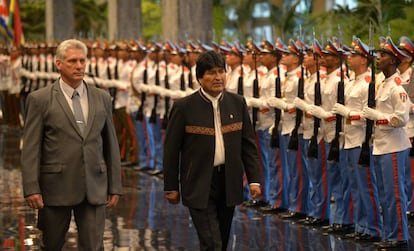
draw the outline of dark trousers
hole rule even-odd
[[[94,251],[103,250],[103,236],[105,224],[105,205],[96,206],[89,204],[86,200],[77,206],[46,206],[38,211],[38,226],[43,235],[43,246],[42,250],[49,251],[55,251],[62,250],[72,215],[72,210],[76,222],[78,234],[78,247],[80,251]]]
[[[214,167],[214,171],[212,179],[208,204],[207,208],[200,209],[196,208],[189,208],[189,210],[199,238],[201,251],[225,251],[227,248],[235,206],[227,207],[226,204],[226,200],[225,196],[226,192],[225,187],[225,168],[221,166],[219,167]]]

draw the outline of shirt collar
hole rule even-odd
[[[66,83],[60,78],[59,84],[64,93],[70,97],[72,97],[73,93],[75,89],[70,86]],[[84,95],[85,91],[86,88],[85,88],[83,83],[76,88],[76,89],[79,94],[80,98],[81,97]]]
[[[221,97],[222,95],[222,91],[220,94],[215,97],[214,97],[210,95],[206,92],[205,92],[203,88],[200,88],[202,93],[212,102],[218,101]]]

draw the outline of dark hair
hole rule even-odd
[[[196,76],[197,80],[200,78],[202,78],[205,72],[215,67],[217,67],[225,69],[225,61],[223,57],[220,53],[213,51],[209,51],[202,53],[198,58],[196,65]]]

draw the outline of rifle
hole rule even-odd
[[[168,96],[166,96],[164,97],[165,105],[165,112],[164,117],[162,123],[162,129],[166,129],[167,128],[168,120],[168,114],[170,107],[170,99],[172,99]],[[166,62],[164,84],[165,89],[170,89],[169,81],[168,66],[166,58],[164,52],[164,61]]]
[[[280,145],[279,140],[279,133],[278,129],[281,118],[281,110],[276,108],[274,110],[275,113],[275,117],[274,126],[271,133],[270,146],[272,148],[279,148]],[[281,88],[280,75],[280,71],[279,64],[281,56],[278,52],[276,55],[277,59],[276,61],[277,71],[277,76],[275,79],[275,97],[280,98],[281,98]]]
[[[335,162],[339,162],[340,149],[339,140],[342,129],[342,115],[338,114],[336,114],[335,136],[331,143],[331,145],[327,160]],[[341,56],[341,51],[339,56],[340,60],[340,80],[338,84],[337,95],[337,103],[344,105],[344,73],[342,65],[343,63],[342,54]]]
[[[190,72],[189,71],[188,79],[189,83],[188,81],[188,87],[192,89],[193,89],[193,77],[191,69],[191,66],[188,67]]]
[[[159,98],[158,94],[155,94],[154,97],[154,104],[149,121],[150,123],[154,124],[156,123],[158,99]],[[156,65],[155,81],[155,85],[157,86],[160,86],[159,66],[159,53],[157,50]]]
[[[318,157],[318,139],[317,141],[321,119],[315,116],[312,118],[314,119],[314,123],[313,134],[311,138],[309,146],[307,155],[309,158],[313,158],[317,159]],[[322,105],[321,104],[321,88],[320,84],[319,59],[319,54],[315,51],[315,47],[317,44],[316,40],[314,38],[313,52],[315,60],[316,66],[316,73],[317,79],[314,88],[315,88],[314,99],[314,104],[318,106]]]
[[[141,104],[137,112],[136,117],[135,119],[139,121],[143,121],[143,117],[144,117],[143,113],[143,109],[146,98],[146,92],[142,92],[141,95]],[[142,84],[147,84],[148,80],[147,65],[147,60],[145,63],[145,68],[143,74],[143,80]]]
[[[371,138],[373,131],[374,121],[366,118],[366,124],[365,139],[361,147],[361,150],[358,162],[358,165],[370,167],[370,154],[371,156],[370,145]],[[375,59],[374,61],[375,53],[375,49],[373,45],[371,24],[370,23],[369,38],[369,48],[370,48],[369,52],[371,59],[371,80],[369,84],[368,95],[368,107],[375,108],[376,103],[375,102]]]
[[[244,95],[243,86],[243,64],[242,66],[243,61],[243,57],[242,55],[240,56],[241,60],[240,68],[241,70],[240,75],[238,79],[238,84],[237,93],[242,96]]]
[[[255,72],[255,78],[253,82],[253,97],[255,98],[259,98],[259,91],[258,76],[258,72],[256,60],[257,54],[255,50],[253,49],[252,53],[254,62]],[[252,119],[253,129],[255,129],[258,118],[258,114],[259,108],[255,107],[253,107],[252,110]]]
[[[108,87],[108,91],[110,95],[112,98],[112,109],[114,112],[115,108],[115,102],[117,91],[117,87]],[[106,70],[108,79],[111,80],[113,79],[110,69],[109,65],[108,63]],[[115,69],[115,73],[116,77],[118,75],[117,70],[117,64],[116,62]],[[116,79],[115,75],[114,78]]]
[[[290,150],[298,150],[298,132],[300,125],[302,121],[303,113],[303,111],[297,108],[296,107],[296,111],[295,126],[291,134],[288,146],[289,151]],[[298,92],[297,97],[301,99],[304,99],[304,73],[303,60],[304,56],[303,54],[303,50],[302,47],[299,51],[299,62],[301,69],[301,75],[298,81]],[[294,43],[293,40],[292,43]]]

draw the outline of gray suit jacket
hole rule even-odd
[[[87,85],[89,113],[84,137],[82,137],[72,112],[57,81],[55,83],[31,93],[27,98],[26,105],[26,113],[21,160],[22,166],[24,197],[38,193],[42,194],[45,205],[50,206],[67,206],[79,204],[86,198],[93,205],[106,204],[107,194],[122,194],[119,147],[112,120],[111,98],[108,93],[91,85]]]

